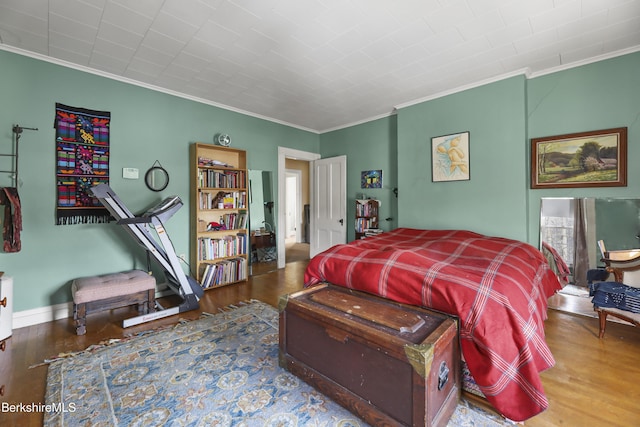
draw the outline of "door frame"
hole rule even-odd
[[[277,257],[277,268],[284,268],[286,264],[285,235],[285,217],[286,213],[284,207],[286,203],[286,158],[308,161],[310,170],[309,179],[310,202],[314,201],[314,177],[312,173],[312,162],[321,158],[320,154],[283,147],[278,147],[278,210],[277,208],[278,217],[276,235]],[[315,225],[312,217],[310,226],[312,231]],[[310,238],[313,239],[313,232],[310,232]]]

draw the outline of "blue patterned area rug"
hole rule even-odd
[[[278,366],[278,311],[272,307],[257,300],[233,309],[195,321],[182,323],[172,328],[145,334],[130,340],[110,345],[53,362],[49,367],[45,403],[56,410],[45,414],[44,421],[45,426],[265,426],[315,426],[338,427],[367,426],[363,421]],[[475,408],[463,401],[458,406],[448,427],[509,425],[499,418]]]

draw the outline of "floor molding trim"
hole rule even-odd
[[[14,329],[25,327],[71,317],[73,308],[73,304],[70,302],[64,303],[27,310],[13,313],[12,320]]]
[[[54,305],[36,308],[13,313],[12,318],[12,329],[16,329],[71,317],[73,316],[73,302],[67,302]],[[160,298],[169,295],[173,293],[165,282],[157,284],[156,298]]]

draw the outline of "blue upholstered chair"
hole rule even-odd
[[[606,251],[603,261],[609,274],[602,282],[594,282],[591,286],[591,293],[593,297],[594,308],[599,318],[599,338],[603,337],[605,333],[607,315],[610,315],[631,323],[635,326],[640,326],[640,250]]]

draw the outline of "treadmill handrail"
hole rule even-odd
[[[120,225],[137,224],[147,224],[152,222],[151,218],[149,217],[135,217],[131,218],[124,218],[117,221],[116,223]]]
[[[173,247],[168,238],[161,222],[157,215],[152,215],[145,222],[151,222],[155,229],[160,228],[159,236],[162,240],[166,240],[166,249],[171,251],[171,256],[158,243],[153,237],[147,228],[142,225],[125,205],[108,185],[103,183],[90,188],[92,192],[120,223],[122,221],[121,225],[125,227],[138,243],[147,249],[162,266],[166,272],[170,274],[180,287],[180,292],[186,295],[194,293],[191,284],[180,266],[179,259],[175,254]]]

